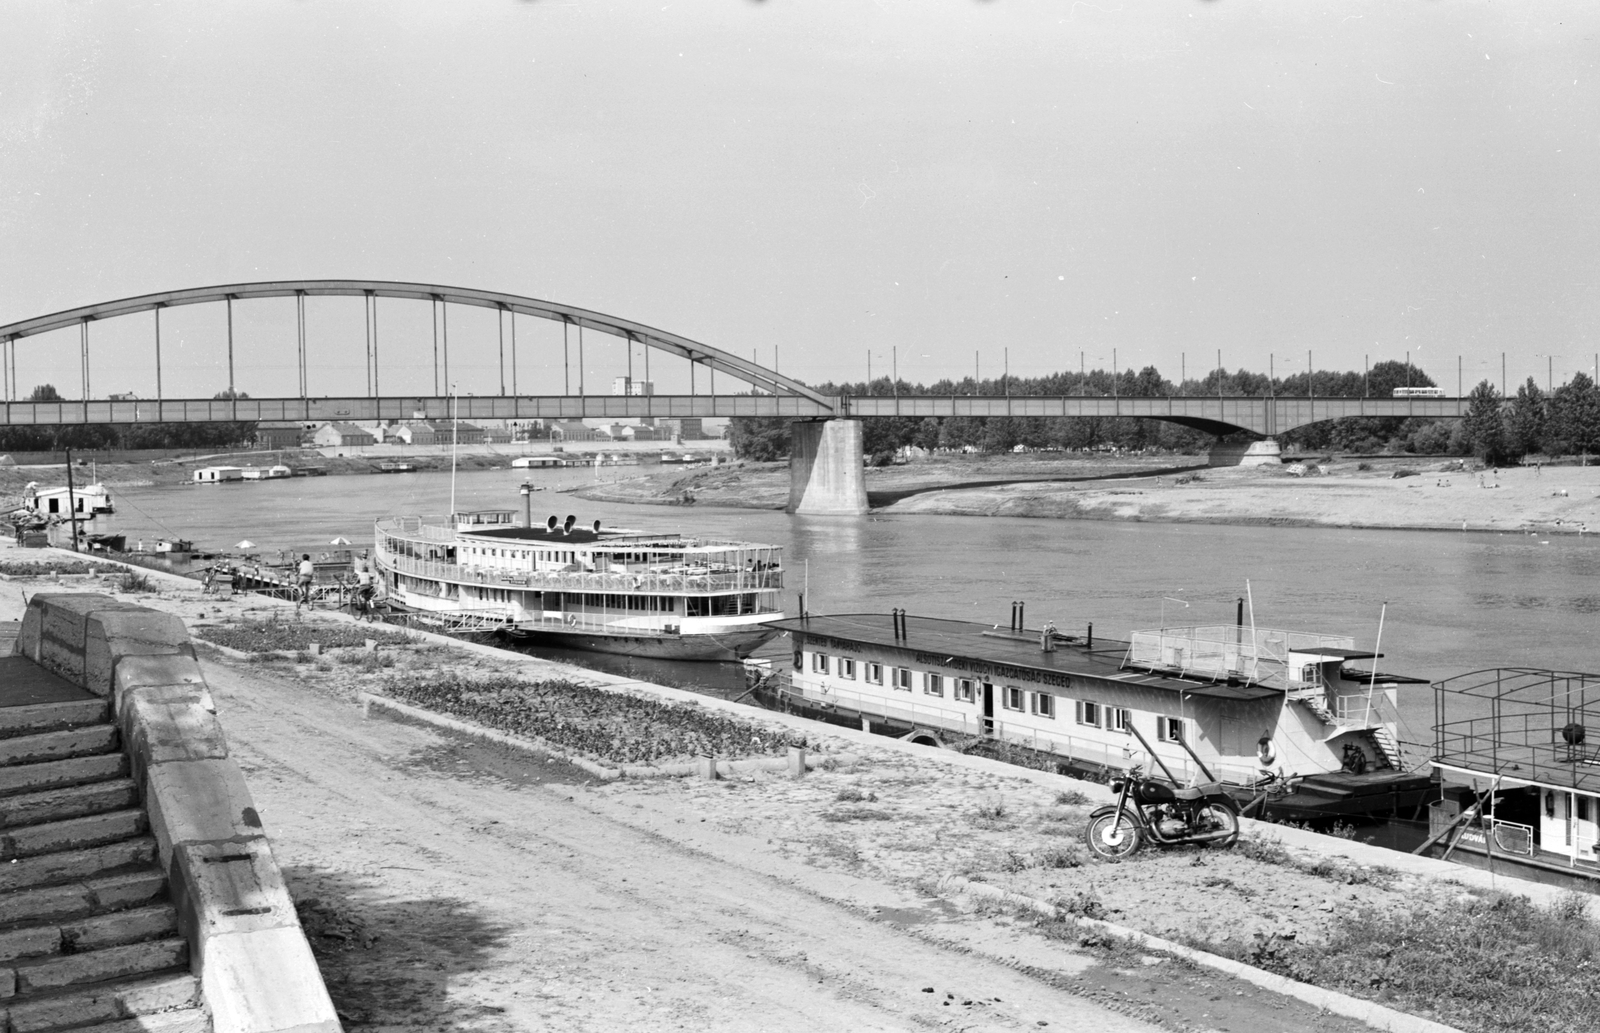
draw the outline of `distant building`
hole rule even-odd
[[[330,422],[319,427],[312,436],[312,440],[315,445],[323,447],[359,447],[375,445],[376,440],[373,434],[368,431],[349,423],[341,422]]]
[[[592,428],[580,421],[558,422],[553,424],[550,429],[550,440],[564,442],[595,441],[599,439],[597,432]]]
[[[657,430],[656,440],[704,440],[708,436],[704,433],[702,418],[661,418],[642,421],[647,425],[653,425]]]
[[[259,447],[267,449],[284,449],[297,447],[316,430],[318,424],[301,421],[261,421],[256,424],[256,443]]]
[[[122,402],[139,400],[139,396],[133,392],[124,392],[120,393],[113,393],[108,396],[108,400],[115,402],[122,401]]]
[[[448,445],[452,443],[452,430],[457,444],[482,444],[485,440],[485,429],[466,422],[436,421],[419,421],[402,424],[395,433],[396,437],[412,445]]]
[[[637,380],[625,376],[613,378],[613,396],[654,396],[654,382]]]

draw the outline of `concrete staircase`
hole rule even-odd
[[[157,847],[106,700],[83,693],[86,698],[0,707],[0,1016],[4,1033],[43,1033],[65,1029],[84,1033],[210,1033],[211,1025],[168,892],[167,878],[157,862]]]

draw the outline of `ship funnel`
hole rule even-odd
[[[565,520],[563,526],[563,533],[570,535],[576,522],[576,517],[573,515],[568,515]]]
[[[548,519],[546,526],[548,532],[554,532],[558,525],[559,521],[557,516],[551,515]]]

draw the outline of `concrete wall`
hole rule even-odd
[[[341,1028],[239,767],[232,759],[184,624],[174,616],[96,594],[38,594],[30,602],[14,649],[76,684],[113,701],[113,709],[168,877],[172,895],[216,1033],[339,1033]]]
[[[1257,441],[1218,443],[1209,452],[1208,465],[1212,467],[1275,465],[1281,465],[1281,447],[1273,437]]]
[[[860,515],[868,512],[864,478],[863,425],[858,419],[797,420],[791,424],[791,493],[787,511],[791,513]]]

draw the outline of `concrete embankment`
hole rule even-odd
[[[11,1029],[40,1031],[122,1020],[154,1023],[165,1029],[222,1033],[336,1033],[341,1029],[241,770],[232,757],[183,621],[172,615],[97,594],[40,593],[28,602],[0,688],[1,842],[16,864],[0,884],[0,917],[25,923],[0,936],[11,991],[0,1005]]]

